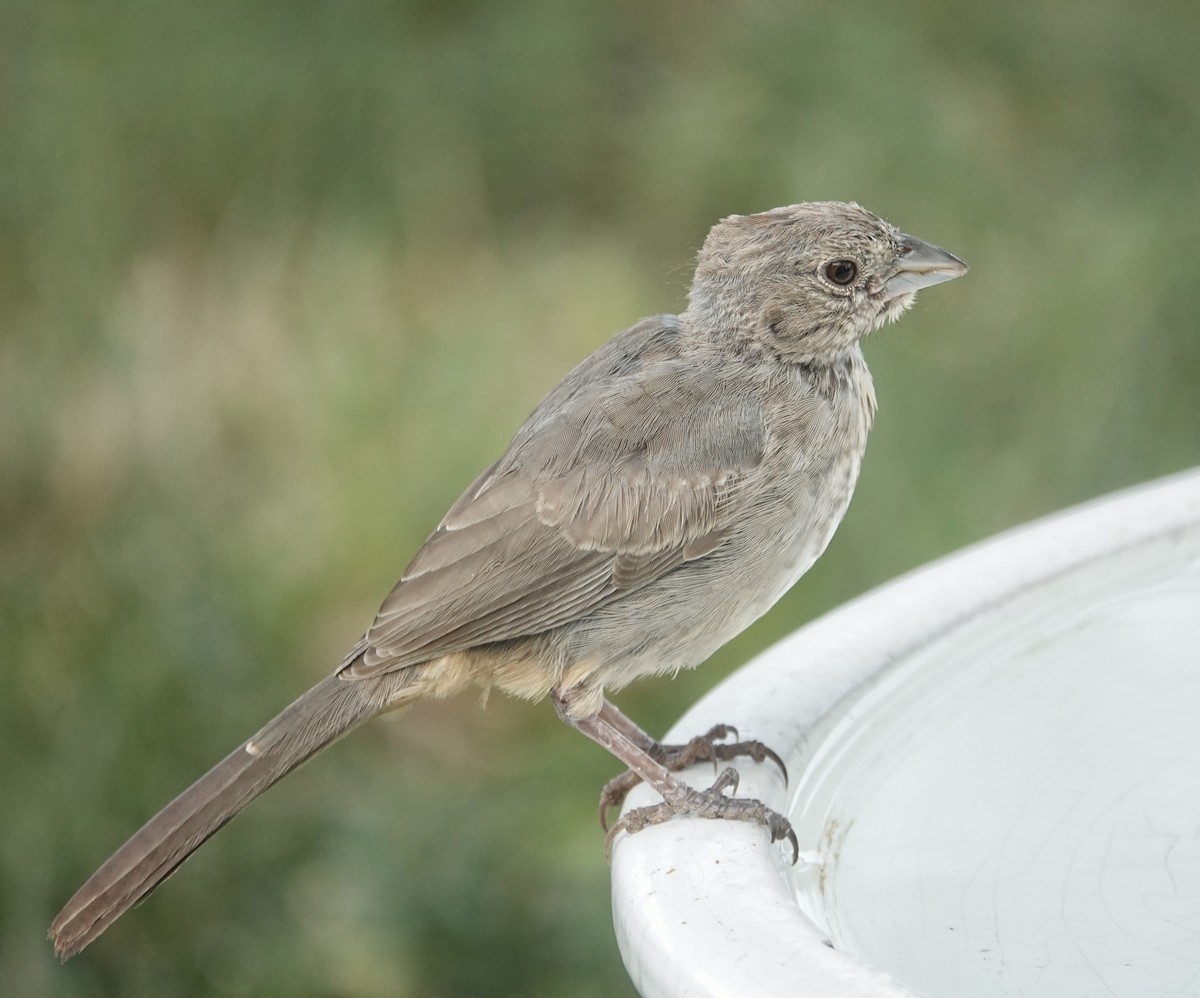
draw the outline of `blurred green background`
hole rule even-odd
[[[935,556],[1029,518],[1199,461],[1196,236],[1200,225],[1200,8],[1194,2],[816,3],[426,3],[4,0],[0,15],[0,990],[13,995],[630,995],[613,938],[595,795],[617,764],[557,722],[550,706],[466,697],[369,726],[276,788],[210,843],[153,898],[65,968],[55,963],[44,930],[60,904],[140,822],[341,658],[424,536],[547,389],[589,350],[642,315],[682,308],[694,252],[717,217],[803,200],[853,199],[969,260],[969,278],[925,294],[913,315],[866,345],[882,406],[856,498],[826,557],[770,616],[693,674],[633,687],[618,702],[655,733],[748,656],[823,611]]]

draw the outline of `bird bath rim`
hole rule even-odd
[[[944,641],[1032,588],[1122,553],[1189,530],[1200,535],[1200,468],[1106,497],[1006,532],[897,579],[806,626],[728,678],[684,715],[665,740],[679,742],[719,722],[736,724],[743,737],[760,738],[781,754],[794,778],[790,792],[770,765],[738,764],[743,780],[738,794],[755,797],[788,814],[811,748],[839,707],[933,642]],[[643,995],[728,995],[757,994],[887,996],[911,994],[901,983],[871,968],[860,957],[833,948],[828,931],[802,910],[792,889],[784,849],[768,842],[761,829],[730,822],[678,819],[617,840],[613,857],[613,908],[618,942],[631,977]],[[711,780],[711,771],[698,768],[686,775],[690,783]],[[653,795],[639,787],[628,806],[653,802]],[[816,844],[801,842],[801,849],[814,851]]]

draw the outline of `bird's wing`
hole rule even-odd
[[[598,606],[653,581],[681,563],[708,554],[726,538],[741,481],[761,462],[767,436],[760,408],[751,400],[734,394],[679,356],[677,324],[672,317],[644,320],[597,351],[548,396],[516,435],[504,456],[464,492],[419,551],[382,606],[366,637],[366,647],[346,670],[352,676],[373,675],[474,646],[540,633],[581,617]]]

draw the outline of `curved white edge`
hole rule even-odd
[[[923,567],[846,604],[786,638],[718,685],[679,720],[665,740],[682,742],[717,723],[728,723],[778,749],[791,767],[808,732],[841,699],[915,649],[961,625],[1029,585],[1079,567],[1110,552],[1167,535],[1200,522],[1200,468],[1084,504],[1006,532]],[[643,996],[725,996],[768,995],[892,998],[912,993],[849,954],[833,951],[817,927],[799,911],[785,881],[786,845],[770,844],[761,829],[727,821],[677,819],[616,840],[611,871],[616,939],[633,982]],[[787,812],[787,790],[772,766],[741,763],[739,796],[757,797],[775,809]],[[655,802],[655,795],[641,786],[630,796],[627,808]],[[712,778],[711,769],[695,768],[684,777],[697,786]]]

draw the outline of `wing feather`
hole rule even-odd
[[[352,676],[372,675],[475,646],[540,633],[582,617],[597,607],[656,580],[685,561],[708,555],[728,537],[741,482],[761,462],[767,438],[760,409],[732,385],[715,385],[685,353],[682,328],[674,317],[658,317],[627,330],[581,364],[546,398],[514,438],[504,456],[466,490],[413,559],[366,634],[366,651],[347,667]]]

